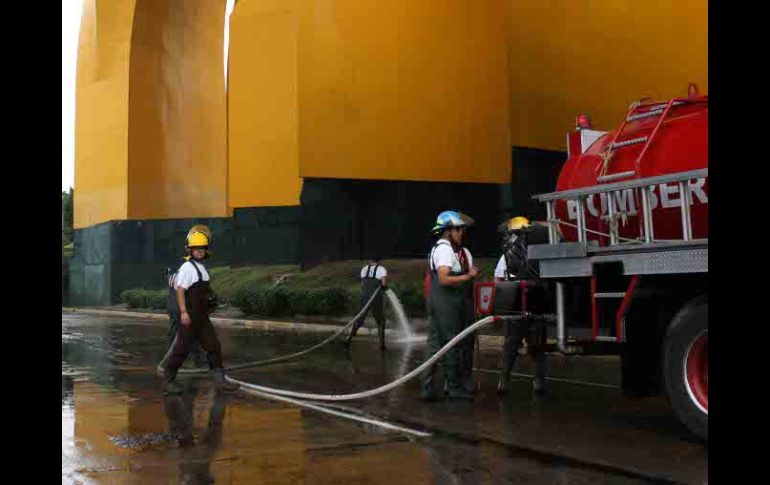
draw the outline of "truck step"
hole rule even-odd
[[[624,298],[625,296],[625,292],[598,292],[594,294],[595,299],[596,298]]]
[[[595,337],[596,342],[597,341],[614,342],[618,341],[617,340],[617,338],[613,336],[603,336],[599,335]]]

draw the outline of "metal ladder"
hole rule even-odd
[[[630,276],[626,291],[614,292],[607,291],[601,292],[597,291],[597,276],[593,275],[590,282],[591,298],[592,332],[592,337],[594,341],[621,342],[625,341],[625,316],[630,302],[630,298],[639,280],[639,275]],[[615,335],[600,335],[600,308],[601,302],[608,302],[620,300],[614,314],[613,323]]]
[[[604,183],[634,176],[638,178],[640,165],[652,142],[655,138],[672,107],[684,104],[689,100],[674,98],[666,103],[658,103],[644,104],[634,103],[629,110],[623,122],[615,134],[611,142],[605,147],[603,156],[605,160],[601,168],[601,174],[597,178],[597,182]],[[639,144],[644,145],[634,164],[634,170],[608,175],[606,173],[617,149]],[[657,123],[649,135],[622,141],[617,141],[629,122],[659,116]]]

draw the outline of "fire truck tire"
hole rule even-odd
[[[705,295],[690,301],[676,314],[667,330],[664,342],[662,367],[665,388],[668,399],[676,415],[687,428],[703,441],[708,442],[708,300]]]

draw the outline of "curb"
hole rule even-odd
[[[334,325],[296,322],[286,322],[258,319],[260,320],[211,317],[211,321],[215,326],[257,329],[264,331],[278,331],[298,333],[335,333],[344,325]],[[72,308],[62,307],[62,312],[77,313],[92,315],[117,316],[168,321],[169,317],[165,314],[88,308]],[[361,327],[356,335],[377,336],[376,328]],[[392,329],[385,329],[385,335],[391,337],[402,337],[402,332]],[[425,337],[419,333],[417,337]]]
[[[216,326],[255,329],[265,331],[272,331],[300,333],[330,334],[339,330],[341,326],[335,325],[294,322],[287,322],[267,320],[257,320],[213,317],[211,321]],[[107,310],[92,308],[82,308],[62,307],[62,312],[79,313],[90,315],[118,316],[168,321],[167,314],[113,310]],[[479,345],[502,346],[505,337],[491,335],[479,335]],[[377,337],[376,328],[361,327],[356,335]],[[402,337],[402,332],[392,329],[386,329],[385,334],[389,337]],[[427,334],[415,334],[420,341],[427,338]]]

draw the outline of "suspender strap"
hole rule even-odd
[[[190,259],[189,262],[192,264],[198,275],[198,281],[203,281],[202,273],[201,272],[197,265],[193,260],[194,259]]]
[[[376,278],[377,270],[379,266],[380,265],[373,265],[369,264],[366,269],[365,276],[362,278]]]

